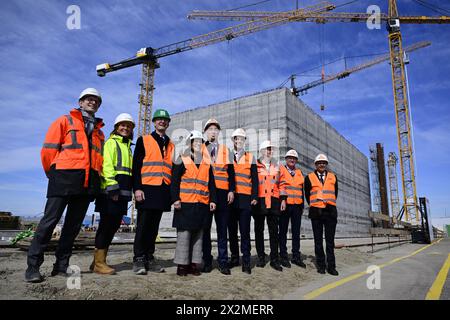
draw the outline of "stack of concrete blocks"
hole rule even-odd
[[[280,147],[275,150],[275,156],[284,164],[284,155],[291,147],[299,152],[299,166],[305,175],[314,170],[314,159],[319,152],[327,155],[330,161],[329,169],[337,174],[339,185],[339,193],[337,202],[338,212],[338,220],[336,237],[359,237],[368,236],[371,224],[368,216],[368,212],[371,206],[368,163],[367,157],[341,135],[328,123],[296,97],[292,95],[288,89],[283,88],[255,94],[208,106],[194,109],[172,115],[172,119],[168,133],[175,144],[178,153],[185,145],[185,140],[189,131],[195,129],[201,131],[206,121],[210,118],[215,118],[220,122],[222,130],[218,141],[232,148],[231,134],[235,128],[244,128],[248,133],[246,149],[259,157],[258,148],[262,140],[270,139]],[[311,224],[305,207],[301,231],[302,237],[312,238]],[[161,226],[167,228],[171,226],[172,214],[165,214]],[[252,224],[252,239],[254,237]],[[215,227],[213,222],[213,233]]]

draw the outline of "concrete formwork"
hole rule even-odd
[[[246,149],[256,155],[259,144],[269,138],[276,143],[279,147],[275,154],[284,163],[284,154],[292,147],[300,153],[299,165],[305,175],[314,169],[313,163],[315,156],[319,153],[325,153],[329,157],[330,163],[329,168],[336,173],[339,183],[337,237],[365,236],[369,234],[370,221],[368,217],[368,212],[370,208],[370,197],[368,163],[368,158],[311,109],[290,93],[288,89],[283,88],[239,98],[233,100],[174,114],[168,132],[179,151],[184,145],[184,139],[190,130],[194,129],[202,131],[203,126],[208,118],[215,118],[220,122],[222,129],[219,141],[226,144],[232,149],[231,134],[233,130],[240,127],[246,129],[248,136]],[[302,226],[302,234],[308,237],[312,235],[306,209]],[[163,220],[162,225],[170,226],[171,215],[166,215]]]

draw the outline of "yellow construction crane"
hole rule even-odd
[[[380,21],[384,21],[387,23],[393,90],[398,144],[402,177],[403,197],[403,204],[400,215],[404,214],[406,221],[417,224],[421,221],[420,211],[418,206],[415,174],[414,169],[414,157],[412,148],[411,129],[411,124],[409,116],[409,104],[407,96],[407,88],[405,66],[402,45],[402,38],[400,30],[400,23],[417,24],[450,24],[450,16],[431,17],[423,16],[399,16],[396,0],[388,0],[388,14],[380,14]],[[272,15],[290,17],[289,12],[269,12],[215,11],[211,12],[205,11],[194,11],[188,17],[192,19],[227,20],[244,20],[257,21],[263,17],[267,18]],[[373,17],[371,14],[363,13],[345,13],[329,12],[325,13],[309,12],[290,20],[293,22],[316,22],[320,23],[337,22],[366,22]]]
[[[390,60],[390,53],[380,55],[380,56],[374,59],[353,67],[345,69],[345,70],[334,74],[328,75],[324,75],[319,79],[308,83],[301,86],[295,86],[295,81],[296,75],[292,75],[287,79],[291,81],[291,85],[290,89],[292,93],[296,96],[302,95],[306,94],[308,90],[315,87],[329,82],[337,79],[338,80],[348,77],[350,74],[369,68],[382,62]],[[429,46],[432,43],[428,41],[422,41],[404,48],[404,52],[407,53]],[[283,87],[285,83],[278,87]]]

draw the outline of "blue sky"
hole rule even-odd
[[[234,1],[188,0],[184,1],[122,0],[98,1],[8,0],[0,2],[0,58],[2,62],[0,77],[0,104],[3,111],[0,129],[2,152],[0,159],[0,209],[22,215],[36,215],[44,210],[47,181],[41,167],[39,152],[47,129],[53,120],[75,106],[79,92],[86,87],[97,87],[103,95],[103,104],[97,115],[106,121],[105,133],[110,133],[115,115],[127,111],[137,118],[140,66],[108,74],[104,79],[96,76],[95,65],[106,62],[115,62],[133,56],[140,47],[150,46],[156,48],[234,24],[230,22],[188,21],[185,16],[192,10],[212,10],[231,9],[256,2],[247,0]],[[313,23],[292,23],[218,44],[163,58],[159,61],[162,67],[156,70],[154,106],[166,108],[172,113],[210,104],[278,86],[291,74],[311,69],[325,62],[345,57],[388,52],[387,33],[384,26],[379,30],[369,30],[364,23],[332,23],[321,26]],[[418,194],[429,196],[434,217],[450,216],[450,199],[448,190],[450,155],[450,111],[448,107],[450,95],[450,25],[402,25],[403,42],[405,46],[423,40],[431,41],[432,45],[411,54],[408,68],[416,155]],[[386,153],[397,150],[394,109],[389,64],[383,63],[345,79],[311,90],[302,99],[363,152],[367,155],[369,143],[382,142]],[[415,2],[403,0],[398,2],[400,13],[406,15],[439,15]],[[295,8],[295,0],[273,0],[251,7],[247,10],[287,10]],[[387,13],[387,1],[361,0],[336,10],[343,12],[365,12],[369,5],[377,4]],[[67,6],[77,4],[81,10],[81,30],[66,29]],[[333,73],[343,69],[345,64],[341,61],[326,67],[325,73]],[[428,1],[450,10],[450,3],[434,0]],[[364,58],[348,58],[348,65],[360,64]],[[299,77],[296,84],[312,81],[315,77]],[[318,2],[301,0],[301,7]],[[320,69],[314,69],[309,74],[320,76]],[[319,111],[322,100],[326,106],[325,111]],[[334,4],[349,2],[340,0]]]

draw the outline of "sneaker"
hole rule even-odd
[[[281,263],[282,267],[289,268],[291,268],[291,265],[288,259],[289,258],[281,258]]]
[[[140,258],[142,259],[136,259],[133,264],[133,272],[137,275],[146,275],[147,273],[146,266],[145,268],[145,263],[144,259]]]
[[[327,272],[331,275],[336,276],[340,275],[339,274],[335,268],[327,268]]]
[[[291,263],[296,265],[302,268],[306,268],[306,265],[305,264],[300,258],[296,257],[292,259],[291,262]]]
[[[31,267],[29,266],[26,271],[25,274],[25,281],[31,283],[38,283],[43,281],[43,278],[40,272],[38,267]]]
[[[165,269],[154,260],[156,259],[149,259],[151,260],[147,261],[144,263],[146,271],[148,271],[158,273],[164,273],[165,271]]]
[[[281,266],[279,261],[278,260],[274,260],[270,262],[270,266],[274,269],[281,272],[282,270],[283,272],[283,268]]]
[[[231,272],[227,265],[220,265],[219,264],[218,269],[222,274],[227,275],[231,275]]]
[[[243,263],[242,266],[242,272],[249,274],[251,274],[251,267],[250,263]]]

